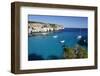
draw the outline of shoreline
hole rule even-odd
[[[47,31],[39,32],[34,32],[28,33],[28,36],[40,36],[38,35],[42,36],[49,35],[47,34],[54,33],[64,31],[70,31],[68,32],[73,31],[77,31],[84,30],[88,31],[88,28],[65,28],[63,29],[51,31]]]

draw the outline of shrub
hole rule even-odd
[[[64,46],[63,51],[64,49],[64,57],[65,59],[69,59],[82,58],[87,58],[88,57],[87,50],[85,48],[78,45],[74,48],[71,48]]]
[[[71,59],[76,57],[76,56],[72,48],[69,48],[65,47],[64,50],[64,58]]]

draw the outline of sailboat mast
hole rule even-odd
[[[81,34],[81,27],[80,29],[80,36]]]

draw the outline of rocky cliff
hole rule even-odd
[[[40,32],[38,33],[44,32],[48,32],[55,31],[59,30],[64,29],[63,25],[55,24],[49,23],[37,22],[33,21],[29,21],[28,24],[28,31],[29,35],[31,33],[36,33]]]

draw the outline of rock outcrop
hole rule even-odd
[[[48,23],[39,22],[29,21],[28,24],[28,32],[29,34],[34,33],[39,33],[48,32],[60,30],[65,28],[61,25]]]

